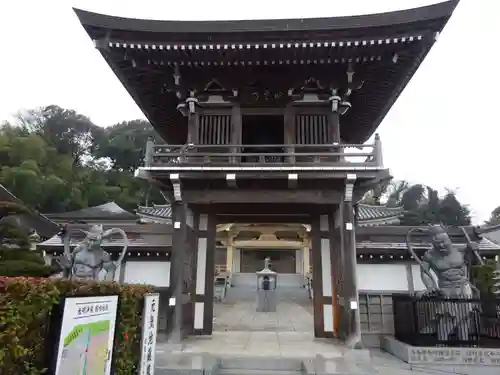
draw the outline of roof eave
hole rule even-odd
[[[299,31],[329,30],[333,31],[366,28],[374,28],[440,19],[448,20],[460,0],[452,0],[427,6],[390,12],[373,14],[324,18],[253,20],[219,21],[168,21],[137,19],[118,17],[95,13],[79,9],[73,8],[82,25],[112,30],[121,30],[157,33],[210,33],[215,34],[219,33]]]

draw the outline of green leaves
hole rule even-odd
[[[105,128],[97,127],[88,118],[74,111],[53,105],[33,110],[24,111],[18,117],[18,126],[4,125],[0,127],[0,182],[28,206],[45,213],[68,212],[113,201],[125,209],[133,210],[145,201],[148,187],[146,183],[134,178],[132,172],[142,164],[146,142],[148,138],[160,139],[149,123],[142,120],[129,121]],[[149,201],[161,203],[164,201],[156,189],[150,189]]]
[[[500,292],[497,286],[499,276],[497,273],[497,263],[493,260],[487,260],[484,265],[474,265],[472,268],[472,273],[475,286],[479,289],[482,295],[493,295]]]

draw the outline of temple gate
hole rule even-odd
[[[314,329],[316,337],[339,337],[354,347],[361,347],[359,302],[356,273],[355,206],[365,193],[391,177],[383,163],[381,139],[374,132],[435,41],[454,9],[456,0],[427,7],[384,14],[326,19],[195,22],[130,20],[76,10],[80,21],[108,63],[168,145],[147,143],[144,166],[136,170],[136,176],[160,185],[172,204],[173,244],[171,283],[174,289],[175,333],[179,340],[187,334],[212,334],[214,260],[217,225],[231,223],[298,223],[310,225],[314,299]]]

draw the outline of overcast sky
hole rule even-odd
[[[499,73],[500,0],[462,0],[441,36],[412,80],[379,128],[384,148],[384,161],[395,178],[429,185],[443,192],[445,188],[458,189],[459,200],[471,206],[476,224],[487,219],[492,209],[500,205],[497,155],[500,135],[498,86],[500,82]],[[92,11],[126,17],[181,20],[321,17],[381,12],[431,4],[439,1],[425,0],[274,1],[264,0],[239,1],[219,0],[202,1],[128,0],[6,0],[0,2],[0,120],[7,120],[20,109],[55,104],[76,110],[88,116],[98,125],[106,126],[120,121],[144,117],[92,44],[72,10],[72,6]]]

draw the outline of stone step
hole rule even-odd
[[[250,370],[255,371],[267,371],[267,374],[269,375],[269,371],[290,372],[299,372],[303,370],[303,365],[302,360],[296,360],[291,358],[269,357],[245,357],[219,358],[219,365],[221,370],[231,370],[246,371]],[[286,375],[285,373],[280,375]]]
[[[300,274],[278,274],[278,287],[297,287],[299,288],[303,286],[305,282],[304,276]],[[231,277],[231,284],[234,286],[246,286],[250,287],[255,288],[257,283],[257,279],[256,274],[252,273],[234,273]]]
[[[261,370],[239,369],[219,369],[216,374],[219,375],[276,375],[299,375],[304,373],[300,370],[294,371],[269,370]]]
[[[285,301],[301,303],[306,303],[310,302],[307,290],[303,288],[297,287],[279,287],[276,291],[276,296],[279,301]],[[225,300],[230,302],[245,301],[255,301],[257,296],[256,288],[247,286],[236,286],[228,289],[226,295]]]

